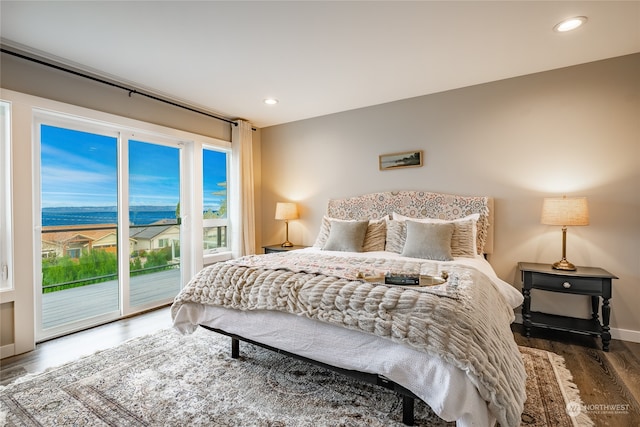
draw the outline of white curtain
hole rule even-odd
[[[242,120],[238,120],[232,131],[232,183],[234,195],[230,199],[230,217],[232,251],[234,258],[255,253],[255,213],[254,190],[254,172],[252,141],[252,127],[250,123]]]

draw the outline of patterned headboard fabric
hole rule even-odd
[[[463,196],[417,191],[399,191],[374,193],[343,199],[333,199],[328,201],[327,214],[330,218],[357,220],[370,219],[378,219],[386,217],[394,212],[407,216],[417,218],[434,218],[448,220],[458,219],[476,213],[480,215],[477,225],[478,231],[478,253],[489,254],[493,252],[493,229],[491,225],[493,221],[493,199],[488,197]]]

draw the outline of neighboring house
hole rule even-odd
[[[172,251],[179,247],[180,235],[180,230],[179,225],[175,224],[175,220],[161,220],[145,226],[130,226],[129,237],[135,241],[134,251],[143,251],[156,250],[171,247]]]
[[[42,227],[42,258],[69,256],[71,258],[79,258],[83,251],[90,251],[94,249],[98,249],[113,253],[116,253],[117,241],[116,224],[94,224],[90,225],[56,226],[46,226]],[[133,248],[133,242],[130,240],[130,247]]]
[[[68,256],[75,259],[80,257],[83,251],[90,251],[94,249],[103,250],[112,253],[117,253],[117,230],[115,224],[93,224],[91,225],[56,226],[43,226],[42,231],[42,257],[46,258]],[[159,221],[147,226],[137,227],[131,227],[129,233],[129,253],[136,253],[162,249],[168,247],[175,249],[179,247],[180,231],[179,226],[175,224],[162,225],[165,221]]]

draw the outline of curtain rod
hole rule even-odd
[[[84,73],[39,59],[6,49],[3,46],[0,50],[3,54],[4,53],[42,65],[62,71],[91,80],[127,91],[130,97],[134,94],[139,95],[183,109],[203,115],[238,126],[237,122],[227,118],[202,111],[165,99],[146,93],[112,82]],[[252,130],[256,130],[254,127]]]

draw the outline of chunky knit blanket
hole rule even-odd
[[[486,401],[491,412],[502,427],[519,425],[524,405],[526,376],[522,360],[510,329],[513,312],[487,276],[472,268],[447,264],[448,280],[444,285],[414,289],[368,282],[356,278],[378,272],[397,272],[408,271],[434,275],[440,272],[442,264],[433,262],[411,263],[397,259],[385,259],[329,257],[318,254],[278,254],[251,256],[213,265],[200,271],[175,299],[171,310],[174,317],[182,303],[197,303],[241,310],[272,310],[285,312],[380,336],[439,357],[464,371]]]

